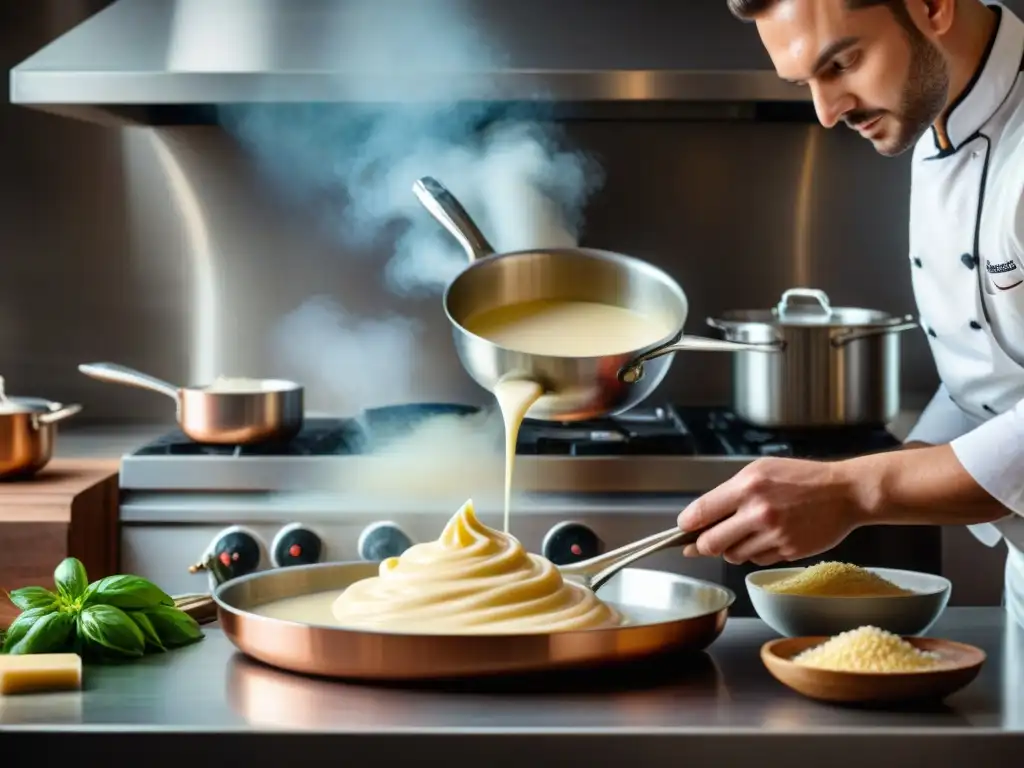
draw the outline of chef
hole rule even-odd
[[[1007,543],[1005,604],[1018,623],[1024,624],[1024,23],[1006,7],[973,0],[727,0],[734,16],[753,21],[780,77],[809,88],[820,122],[828,129],[843,121],[887,157],[912,151],[909,267],[920,318],[942,382],[902,449],[830,463],[770,457],[755,462],[687,507],[679,516],[680,527],[690,530],[711,526],[684,554],[722,556],[729,562],[765,565],[812,556],[832,548],[858,526],[896,524],[966,524],[988,546]]]

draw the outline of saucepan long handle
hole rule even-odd
[[[172,384],[157,378],[122,365],[110,363],[90,363],[78,365],[80,372],[95,379],[111,383],[117,383],[157,392],[167,396],[178,402],[179,398],[179,389]]]
[[[443,185],[433,177],[423,177],[415,182],[412,189],[417,198],[430,214],[455,237],[462,246],[471,262],[495,254],[494,250],[458,199]]]
[[[643,377],[644,363],[671,353],[682,351],[741,352],[761,352],[776,353],[782,351],[785,344],[781,341],[758,343],[745,343],[697,336],[683,335],[672,342],[648,351],[636,357],[621,368],[619,372],[619,379],[625,383],[635,383]]]

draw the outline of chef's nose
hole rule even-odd
[[[839,83],[834,84],[830,83],[823,84],[815,83],[811,85],[813,101],[819,122],[826,128],[833,128],[845,115],[856,107],[856,99],[841,87]]]

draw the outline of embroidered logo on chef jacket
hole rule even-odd
[[[1016,261],[1012,259],[996,263],[986,259],[985,268],[990,281],[995,288],[1004,291],[1015,287],[1024,282],[1024,273]]]

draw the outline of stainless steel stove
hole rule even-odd
[[[172,592],[197,592],[220,580],[260,569],[327,560],[378,559],[399,554],[412,543],[436,538],[447,519],[468,496],[491,525],[501,525],[503,480],[502,426],[498,414],[458,404],[415,404],[368,410],[355,418],[308,418],[302,432],[287,444],[231,447],[199,445],[179,433],[169,434],[124,457],[121,470],[123,569],[150,577]],[[518,437],[512,531],[526,546],[560,563],[582,559],[672,525],[678,510],[761,455],[836,458],[894,447],[899,441],[882,427],[808,432],[771,432],[747,426],[724,408],[664,406],[637,409],[617,418],[569,424],[525,421]],[[861,563],[939,571],[941,545],[926,529],[886,528],[864,534],[845,555]],[[736,613],[748,613],[741,579],[747,571],[712,559],[685,560],[676,552],[662,552],[644,564],[726,583],[741,597]],[[198,564],[208,583],[188,570]]]

